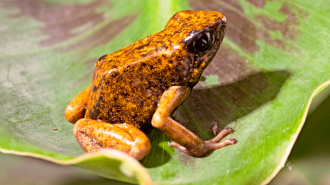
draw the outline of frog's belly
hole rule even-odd
[[[87,110],[85,117],[90,119],[101,120],[105,122],[112,123],[124,123],[128,124],[133,125],[145,132],[150,131],[152,127],[151,122],[152,117],[157,108],[157,105],[165,89],[164,87],[150,86],[141,85],[137,87],[131,87],[118,84],[116,87],[102,86],[102,88],[94,88],[91,94],[91,99],[88,105]]]

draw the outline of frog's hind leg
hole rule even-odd
[[[74,134],[79,144],[85,152],[95,152],[102,148],[112,148],[120,150],[125,152],[129,154],[138,160],[143,158],[150,152],[151,146],[150,140],[148,138],[142,131],[135,127],[131,125],[125,124],[112,124],[100,121],[89,119],[84,119],[79,120],[75,125],[73,129]]]

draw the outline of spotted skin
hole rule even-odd
[[[75,135],[79,143],[86,152],[93,152],[105,147],[116,148],[126,152],[130,154],[131,146],[120,141],[113,141],[118,138],[108,138],[101,132],[95,130],[104,130],[111,129],[105,126],[110,123],[115,125],[124,124],[137,128],[136,134],[141,135],[148,132],[154,127],[158,128],[160,123],[153,121],[155,112],[170,116],[176,107],[183,103],[183,99],[171,97],[173,102],[181,102],[177,105],[176,103],[171,112],[160,110],[160,103],[164,96],[164,92],[181,93],[185,100],[189,95],[191,90],[199,80],[202,73],[207,66],[211,61],[217,52],[223,39],[225,33],[226,19],[221,13],[212,11],[186,11],[177,12],[169,21],[164,29],[160,32],[148,36],[114,53],[100,57],[95,66],[95,70],[91,85],[80,94],[69,104],[65,113],[69,122],[76,123],[74,130]],[[188,47],[196,36],[206,30],[215,30],[214,35],[214,40],[211,46],[206,50],[201,52],[193,51]],[[142,154],[134,154],[137,159],[141,159],[148,153],[141,149],[144,146],[150,150],[150,142],[147,138],[143,136],[143,144],[138,144]],[[181,134],[169,133],[164,132],[171,138],[180,138]],[[126,137],[127,130],[123,129],[116,132]],[[73,109],[73,105],[81,104],[80,109]],[[77,119],[80,115],[84,113],[84,120]],[[94,137],[104,137],[102,142]],[[171,87],[179,87],[174,91],[170,91]],[[187,141],[181,142],[177,142],[186,145]],[[86,107],[86,110],[81,110],[81,107]],[[119,143],[117,146],[112,143]],[[174,124],[172,128],[177,128]],[[176,90],[182,88],[184,90]],[[68,119],[72,117],[76,119]],[[112,144],[107,145],[107,142]]]

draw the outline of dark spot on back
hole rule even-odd
[[[94,92],[97,90],[97,86],[96,88],[95,83],[92,88],[93,93]]]
[[[102,56],[98,59],[100,61],[104,59],[107,55],[104,55]]]
[[[90,114],[90,118],[93,119],[97,119],[97,118],[100,113],[100,111],[97,106],[94,106],[93,109],[92,113]]]
[[[149,46],[150,42],[146,43],[148,44],[141,45],[135,48],[135,49],[139,50],[145,48],[143,47]]]

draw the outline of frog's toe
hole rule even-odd
[[[227,145],[234,145],[238,142],[237,141],[236,139],[227,139],[221,142],[218,142],[222,139],[227,135],[232,133],[235,131],[232,128],[228,127],[224,129],[220,131],[221,132],[212,139],[204,142],[204,149],[208,152],[218,149]]]
[[[226,140],[225,140],[219,143],[210,142],[210,141],[205,142],[205,144],[209,151],[212,151],[223,147],[227,145],[234,145],[238,142],[237,141],[236,139],[228,139]]]
[[[224,128],[223,131],[222,129],[218,135],[217,135],[212,139],[209,141],[212,142],[217,143],[218,142],[227,135],[233,133],[234,131],[232,128],[228,127]]]
[[[175,147],[182,152],[183,152],[189,155],[192,155],[192,153],[183,146],[173,141],[170,141],[166,144],[169,146]]]
[[[218,127],[216,122],[212,122],[211,125],[212,123],[211,129],[214,135],[217,135],[217,131]]]

